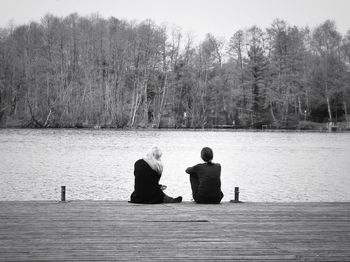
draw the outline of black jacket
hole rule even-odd
[[[202,164],[198,164],[192,167],[187,168],[186,172],[191,175],[191,183],[193,196],[194,200],[198,203],[220,203],[221,199],[223,198],[223,194],[221,190],[221,182],[220,178],[221,172],[221,168],[220,164],[210,163],[211,164],[204,163]]]
[[[164,194],[160,187],[159,182],[161,175],[152,169],[145,160],[140,159],[135,162],[134,169],[135,182],[134,185],[134,191],[131,195],[131,201],[129,201],[133,203],[152,204],[157,204],[163,202]]]

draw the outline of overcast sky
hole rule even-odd
[[[150,18],[158,24],[165,22],[171,25],[180,26],[184,32],[192,32],[198,41],[207,33],[211,33],[216,36],[222,36],[227,39],[240,29],[245,29],[255,25],[265,28],[269,26],[275,18],[285,19],[291,25],[315,27],[327,19],[334,20],[340,33],[345,34],[350,28],[350,0],[170,0],[45,0],[0,0],[0,26],[5,27],[11,19],[15,24],[27,23],[31,21],[39,21],[45,14],[49,13],[59,16],[64,16],[75,12],[83,16],[98,13],[105,18],[112,16],[122,19],[141,21]]]

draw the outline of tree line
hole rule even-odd
[[[277,128],[295,127],[300,121],[329,122],[349,121],[348,112],[350,100],[350,29],[344,37],[337,31],[335,22],[328,20],[314,28],[292,26],[283,20],[275,19],[269,28],[263,29],[256,26],[233,33],[231,38],[226,40],[209,34],[199,44],[195,44],[191,35],[184,35],[179,28],[155,24],[151,19],[138,23],[113,18],[105,19],[95,15],[83,18],[75,13],[63,18],[48,14],[40,21],[18,26],[9,26],[0,29],[0,126],[45,127],[78,127],[91,126],[114,127],[178,127],[202,128],[233,124],[242,127],[259,127],[266,125]]]

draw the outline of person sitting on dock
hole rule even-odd
[[[205,163],[198,164],[192,167],[186,168],[186,173],[190,174],[190,179],[192,194],[194,201],[198,203],[209,204],[219,204],[224,195],[221,190],[221,182],[220,178],[221,172],[221,168],[220,164],[214,163],[212,161],[213,157],[213,153],[212,149],[208,147],[204,147],[201,151],[201,157]]]
[[[160,179],[163,171],[163,165],[161,161],[161,157],[162,153],[158,147],[152,147],[148,154],[142,159],[136,160],[134,167],[134,174],[135,178],[134,191],[131,195],[130,200],[131,203],[149,204],[172,203],[178,203],[182,201],[182,197],[173,198],[167,195],[161,190],[166,187],[159,184]]]

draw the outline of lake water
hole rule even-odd
[[[162,159],[165,167],[160,183],[168,186],[165,192],[172,196],[182,195],[186,201],[192,200],[188,176],[184,171],[187,167],[201,162],[200,151],[203,146],[210,146],[214,152],[214,161],[222,165],[222,190],[225,195],[224,202],[234,198],[234,186],[240,187],[240,200],[245,201],[350,201],[350,133],[256,132],[212,131],[136,131],[53,129],[43,130],[21,129],[1,129],[0,134],[0,200],[60,200],[60,185],[67,185],[67,199],[128,200],[133,188],[133,165],[136,160],[143,157],[151,145],[158,145],[163,151]]]

